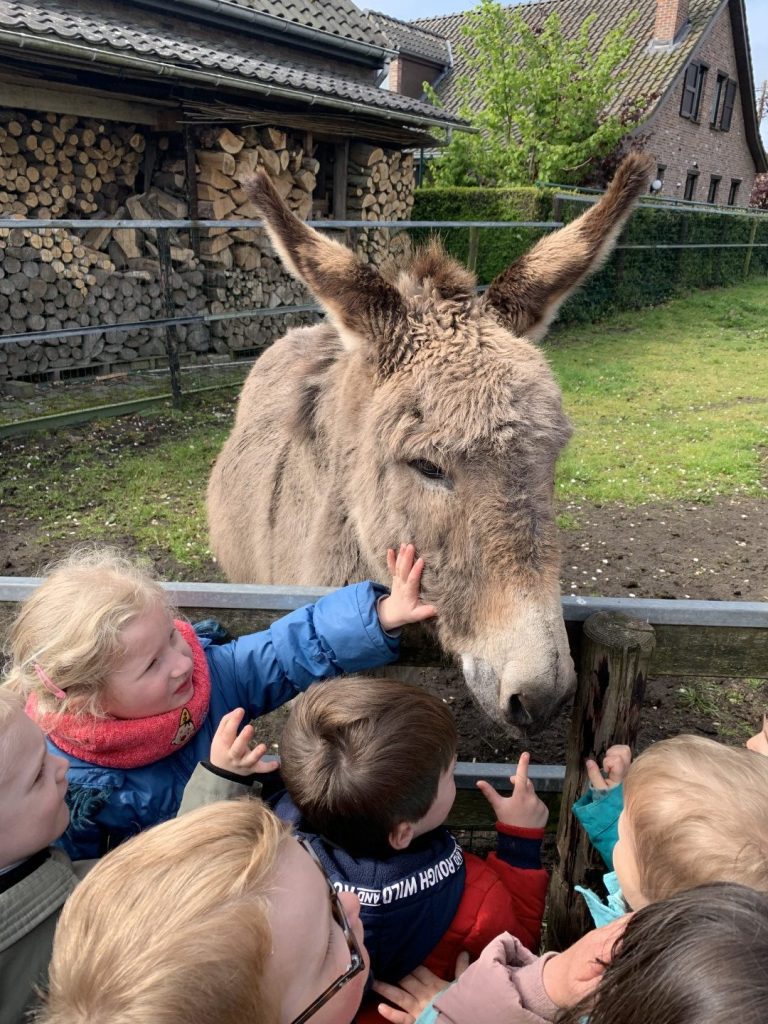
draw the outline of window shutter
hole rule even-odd
[[[689,118],[693,117],[696,104],[697,92],[697,84],[699,68],[698,64],[692,63],[687,68],[684,76],[683,91],[680,112],[681,116]]]
[[[737,83],[730,79],[727,83],[720,124],[720,129],[727,132],[730,128],[737,89]]]

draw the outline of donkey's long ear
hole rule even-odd
[[[266,173],[262,171],[245,183],[246,192],[260,211],[271,241],[286,267],[294,276],[303,281],[338,326],[344,343],[353,348],[376,341],[383,335],[391,332],[394,323],[405,317],[403,300],[396,288],[384,280],[376,269],[358,259],[351,250],[311,229],[288,209]]]
[[[566,227],[542,239],[527,253],[496,277],[486,293],[486,303],[493,307],[516,336],[537,340],[543,336],[564,300],[580,285],[587,275],[598,269],[612,249],[639,196],[645,191],[654,161],[647,154],[631,153],[621,164],[610,186],[598,203]]]

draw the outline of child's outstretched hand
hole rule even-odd
[[[262,759],[267,751],[266,745],[261,743],[252,748],[250,744],[254,737],[254,727],[249,723],[238,734],[238,729],[246,712],[243,708],[237,708],[224,716],[221,720],[212,741],[210,756],[210,763],[216,767],[234,774],[246,776],[256,773],[270,773],[279,767],[279,761],[263,763]]]
[[[434,998],[449,987],[450,983],[441,979],[424,966],[420,966],[395,985],[374,981],[373,990],[401,1009],[382,1003],[377,1006],[379,1014],[393,1024],[413,1024]],[[459,978],[469,964],[469,955],[464,952],[459,954],[456,965],[455,978]]]
[[[768,714],[763,719],[763,730],[749,739],[746,743],[747,748],[757,753],[768,756]]]
[[[387,550],[387,566],[392,577],[391,594],[377,602],[380,623],[384,632],[391,632],[407,624],[422,621],[437,614],[437,609],[433,606],[422,602],[420,592],[420,581],[424,566],[423,558],[416,559],[414,544],[401,544],[397,553],[392,549]]]
[[[613,745],[607,750],[603,760],[602,773],[596,761],[589,759],[585,762],[591,788],[595,790],[610,790],[623,782],[632,761],[632,753],[630,747],[625,745]]]
[[[513,787],[512,795],[504,798],[486,781],[479,780],[476,784],[490,804],[498,820],[501,824],[523,828],[542,828],[548,823],[549,811],[546,805],[537,795],[534,787],[528,776],[528,768],[530,761],[530,754],[524,751],[520,756],[515,775],[509,777]]]

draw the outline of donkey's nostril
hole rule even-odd
[[[532,717],[526,709],[518,695],[511,695],[508,700],[506,715],[508,721],[512,724],[523,727],[530,725],[532,721]]]

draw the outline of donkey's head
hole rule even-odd
[[[313,231],[289,212],[264,173],[250,183],[250,193],[263,214],[273,243],[291,272],[305,282],[326,310],[349,353],[344,406],[338,421],[337,457],[343,465],[342,493],[364,563],[381,568],[386,547],[412,540],[427,562],[423,580],[424,598],[438,606],[437,632],[444,648],[458,656],[473,694],[488,715],[523,733],[543,724],[573,689],[574,671],[561,611],[553,489],[556,458],[571,434],[558,387],[547,364],[533,342],[543,335],[562,302],[610,251],[648,177],[649,161],[635,154],[624,161],[604,198],[576,221],[542,240],[494,281],[483,297],[477,297],[474,277],[432,243],[395,282],[389,282],[347,248]]]

